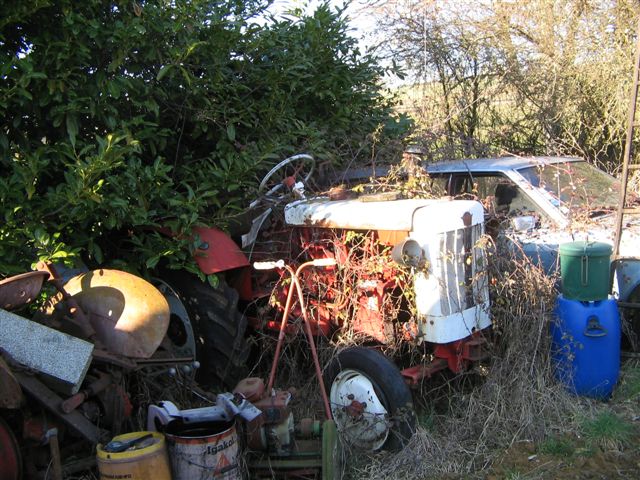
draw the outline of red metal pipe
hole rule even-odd
[[[275,374],[285,336],[287,322],[291,307],[294,289],[293,288],[293,280],[288,292],[282,319],[280,325],[279,333],[276,348],[267,386],[267,394],[271,395],[272,390],[275,380]],[[285,267],[293,277],[293,271],[289,268]]]
[[[325,409],[326,419],[331,420],[332,416],[328,398],[322,377],[322,373],[313,335],[311,330],[311,326],[308,317],[308,315],[304,301],[302,290],[298,277],[298,275],[303,268],[314,263],[312,262],[307,262],[300,266],[292,277],[296,287],[298,294],[308,340],[311,350],[319,386]]]
[[[300,265],[295,271],[289,266],[284,264],[281,268],[285,268],[290,275],[291,283],[282,317],[277,344],[267,386],[267,391],[270,395],[275,381],[275,375],[286,332],[287,321],[290,313],[293,298],[294,288],[297,294],[304,322],[305,331],[310,347],[323,402],[327,419],[332,419],[331,411],[328,398],[322,377],[322,372],[319,361],[310,322],[306,308],[302,288],[299,279],[299,275],[303,269],[313,265],[317,262],[309,261]]]

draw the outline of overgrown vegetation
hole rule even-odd
[[[569,394],[555,379],[551,360],[548,324],[555,302],[554,281],[527,261],[513,257],[500,244],[492,263],[492,311],[494,322],[495,344],[491,361],[485,367],[456,377],[446,376],[427,381],[416,396],[419,406],[420,427],[407,448],[395,455],[383,452],[362,458],[352,457],[346,478],[398,479],[437,478],[565,478],[588,471],[608,476],[614,463],[618,478],[637,478],[638,429],[633,423],[637,416],[637,364],[628,364],[622,372],[619,388],[609,404]]]
[[[189,269],[195,241],[189,231],[199,223],[226,227],[254,194],[261,175],[282,157],[305,149],[328,165],[384,157],[385,138],[400,138],[406,125],[391,117],[391,104],[380,92],[383,70],[371,56],[361,55],[341,14],[322,5],[312,16],[298,14],[262,25],[254,20],[268,6],[268,0],[198,1],[189,2],[90,0],[84,2],[32,0],[3,3],[0,18],[0,276],[23,271],[38,258],[62,260],[80,256],[92,266],[108,264],[145,271],[164,259]],[[513,153],[536,154],[577,153],[615,170],[621,153],[637,11],[636,2],[534,1],[528,2],[488,2],[481,12],[476,2],[447,2],[388,2],[399,10],[387,11],[394,54],[419,74],[419,127],[415,136],[433,159]],[[550,455],[564,460],[622,452],[638,432],[627,420],[637,414],[640,387],[637,365],[625,373],[611,407],[569,396],[553,379],[549,357],[548,321],[555,299],[554,282],[528,263],[500,253],[493,257],[492,306],[496,342],[491,363],[479,371],[427,382],[421,391],[420,429],[408,449],[394,456],[383,452],[349,464],[352,478],[432,478],[450,475],[483,475],[494,463],[498,478],[524,478],[526,467],[497,463],[504,451],[532,444],[525,456]],[[298,371],[306,353],[292,344],[284,374]],[[410,197],[421,185],[405,184],[403,193]],[[174,237],[158,233],[161,226],[174,231]],[[300,380],[316,394],[307,374]],[[322,349],[325,359],[333,353],[332,346]],[[259,339],[273,348],[272,336]]]
[[[390,57],[406,66],[414,81],[407,87],[404,105],[417,119],[419,127],[416,137],[433,159],[489,156],[507,153],[520,154],[569,154],[582,156],[612,171],[619,166],[623,150],[634,60],[635,31],[639,8],[636,1],[531,0],[524,2],[497,1],[485,2],[433,2],[421,0],[399,0],[381,5],[380,26]]]
[[[168,2],[164,1],[90,0],[85,2],[34,0],[4,2],[0,14],[0,214],[0,272],[5,275],[22,271],[40,257],[58,261],[81,255],[90,266],[109,264],[141,271],[155,266],[161,258],[193,270],[191,228],[200,224],[224,227],[250,201],[262,176],[279,158],[306,150],[327,164],[376,154],[377,145],[386,135],[399,136],[406,125],[391,117],[391,103],[381,92],[381,78],[385,71],[372,56],[360,53],[341,12],[322,4],[310,17],[297,11],[283,19],[265,19],[265,10],[271,0]],[[173,238],[157,232],[162,227],[174,232]]]

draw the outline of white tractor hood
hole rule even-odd
[[[292,202],[285,207],[285,220],[288,225],[300,226],[365,230],[414,231],[415,212],[421,209],[429,210],[429,215],[422,215],[437,233],[461,228],[463,215],[468,212],[472,215],[471,225],[482,223],[484,214],[481,204],[475,201],[459,200],[453,202],[449,199],[414,199],[367,201],[356,199],[332,201],[325,197]],[[455,211],[451,210],[455,205]]]

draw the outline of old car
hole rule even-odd
[[[498,219],[500,234],[513,241],[514,246],[550,273],[558,268],[558,250],[562,243],[580,240],[614,243],[616,213],[620,200],[620,184],[618,180],[580,158],[568,157],[511,157],[458,160],[427,164],[425,169],[434,182],[439,183],[450,196],[478,198],[484,204],[487,215]],[[619,300],[637,300],[640,296],[640,246],[640,217],[626,216],[620,247],[621,260],[616,262],[612,290]]]

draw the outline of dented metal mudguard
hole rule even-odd
[[[123,271],[100,269],[73,277],[65,286],[65,290],[74,298],[89,317],[91,325],[96,332],[96,339],[112,353],[137,358],[148,358],[153,354],[160,344],[168,328],[170,316],[167,300],[153,285],[141,278]]]

